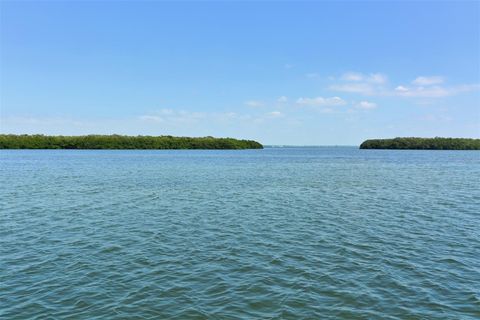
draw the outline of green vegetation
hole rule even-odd
[[[256,141],[248,140],[239,140],[231,138],[197,137],[199,138],[185,137],[161,136],[133,136],[111,135],[64,136],[26,135],[12,135],[0,135],[0,149],[260,149],[264,147]]]
[[[480,139],[454,138],[443,138],[439,137],[431,138],[425,138],[407,137],[405,138],[383,139],[378,139],[366,140],[360,145],[360,149],[414,149],[437,150],[480,150]]]

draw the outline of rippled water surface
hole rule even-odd
[[[387,151],[350,148],[268,148],[263,150],[233,151],[132,151],[0,150],[0,319],[319,319],[480,319],[480,151]]]

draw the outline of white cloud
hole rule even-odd
[[[372,102],[364,101],[362,101],[357,104],[356,103],[356,108],[367,110],[369,110],[377,108],[377,104]]]
[[[90,134],[116,134],[139,135],[163,135],[186,136],[210,136],[229,137],[259,140],[262,133],[267,135],[278,126],[277,132],[282,133],[283,125],[287,125],[292,121],[285,117],[285,123],[281,124],[284,116],[280,111],[273,111],[269,114],[264,112],[256,114],[229,112],[199,112],[184,110],[161,109],[147,113],[129,117],[83,118],[53,117],[18,116],[8,116],[0,118],[0,132],[5,133],[28,134],[77,135]]]
[[[341,76],[341,80],[349,82],[364,82],[378,84],[382,84],[387,82],[387,77],[384,75],[380,73],[372,73],[368,75],[365,75],[361,73],[353,72],[347,72]]]
[[[347,81],[360,81],[364,80],[364,78],[363,74],[354,72],[350,72],[343,74],[341,77],[342,80]]]
[[[254,115],[232,112],[199,112],[180,110],[163,109],[152,113],[139,116],[137,119],[143,124],[153,126],[161,123],[163,128],[179,128],[192,125],[205,126],[217,124],[229,125],[228,124],[233,125],[237,123],[258,123],[270,118],[281,118],[285,117],[285,114],[277,110],[265,113]]]
[[[412,84],[420,86],[425,86],[443,83],[444,81],[444,77],[438,76],[432,76],[428,77],[420,76],[414,80],[413,79]]]
[[[153,115],[143,115],[138,117],[139,120],[147,122],[162,122],[165,120],[162,117]]]
[[[433,86],[429,86],[425,87],[421,86],[409,87],[401,86],[397,86],[394,91],[393,94],[398,96],[407,97],[439,98],[456,95],[465,92],[474,91],[480,89],[480,85],[476,84],[471,85],[463,85],[451,87]]]
[[[277,101],[277,102],[282,103],[286,103],[288,100],[289,99],[285,96],[282,96],[278,98]]]
[[[397,86],[395,89],[396,92],[407,92],[409,89],[405,87],[400,85],[401,86]]]
[[[136,118],[142,122],[151,123],[176,124],[190,124],[198,122],[203,120],[207,118],[213,118],[211,117],[221,115],[219,114],[211,114],[200,112],[195,112],[183,110],[161,109],[160,110],[147,114],[138,117]],[[231,113],[221,113],[222,117],[226,118],[230,116],[231,118]]]
[[[436,86],[430,87],[424,88],[426,87],[415,87],[397,86],[394,91],[393,95],[404,97],[423,97],[436,98],[448,96],[454,93],[448,89],[442,87]]]
[[[248,100],[250,101],[246,101],[245,104],[246,105],[250,107],[260,107],[264,105],[264,103],[260,101],[254,100]]]
[[[284,117],[284,114],[282,112],[278,111],[274,111],[267,113],[267,116],[275,118]]]
[[[367,95],[371,95],[375,94],[378,90],[376,90],[376,88],[370,84],[366,83],[347,83],[349,84],[344,84],[334,85],[330,86],[329,89],[335,91],[353,93],[357,93]]]
[[[412,97],[429,97],[433,98],[438,97],[443,97],[455,94],[456,90],[452,88],[445,88],[437,86],[433,87],[427,87],[429,88],[419,87],[407,90],[405,93],[402,93],[403,96]]]
[[[340,79],[344,81],[332,85],[328,87],[331,90],[340,92],[355,93],[367,96],[393,96],[417,98],[438,98],[455,95],[466,92],[480,90],[480,84],[467,84],[455,86],[440,86],[445,81],[445,77],[435,76],[426,77],[420,76],[413,80],[411,86],[401,84],[393,88],[388,85],[388,80],[386,76],[380,73],[372,73],[368,75],[352,72],[350,72],[342,75]]]
[[[378,73],[373,73],[372,75],[371,73],[367,79],[367,82],[369,82],[377,84],[383,84],[387,82],[388,80],[386,76],[382,74]]]
[[[300,105],[319,106],[338,106],[345,105],[346,101],[339,97],[324,98],[322,97],[310,98],[306,98],[300,97],[302,98],[297,99],[296,103]]]

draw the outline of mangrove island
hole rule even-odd
[[[404,149],[427,150],[480,150],[480,139],[462,138],[444,138],[440,137],[430,138],[406,137],[400,138],[398,137],[393,139],[373,139],[364,141],[360,146],[360,149]]]
[[[0,134],[0,149],[263,149],[262,144],[252,140],[242,140],[230,138],[198,137],[151,136],[100,135],[70,136],[25,135]]]

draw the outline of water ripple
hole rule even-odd
[[[290,148],[243,151],[26,151],[0,151],[0,319],[246,319],[480,319],[480,230],[478,222],[480,207],[480,157],[478,152],[444,151],[400,151],[359,150],[352,148]]]

